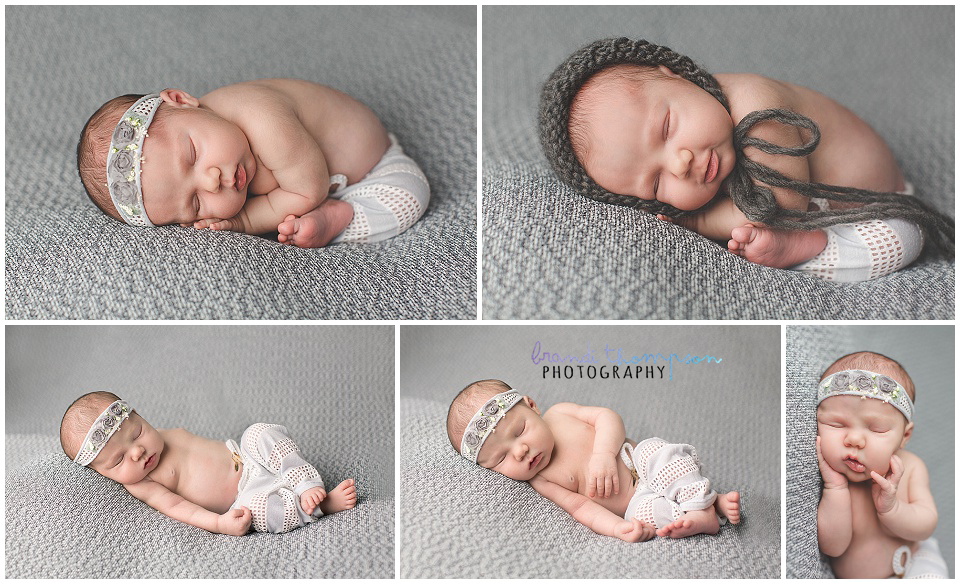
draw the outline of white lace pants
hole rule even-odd
[[[367,243],[381,241],[398,235],[414,224],[424,213],[429,202],[430,190],[426,177],[415,162],[404,154],[395,137],[390,134],[391,145],[376,166],[361,180],[351,185],[346,185],[346,177],[341,174],[331,176],[331,184],[341,184],[340,188],[330,194],[330,198],[350,203],[353,207],[354,217],[344,230],[330,243]]]
[[[278,425],[258,423],[249,427],[242,435],[239,448],[234,440],[227,441],[227,447],[242,457],[243,467],[242,475],[238,487],[238,496],[231,509],[246,507],[251,510],[253,529],[257,531],[279,533],[290,531],[313,521],[322,514],[318,506],[310,516],[302,511],[299,501],[301,494],[311,488],[324,485],[316,469],[301,458],[299,448],[289,436],[286,427]]]
[[[835,225],[825,229],[828,239],[825,249],[812,259],[790,269],[806,272],[825,280],[841,282],[855,282],[871,280],[893,273],[909,265],[920,255],[924,244],[922,231],[916,223],[900,219],[882,219],[850,224]],[[827,200],[814,200],[821,209],[830,208]],[[908,182],[904,195],[913,195],[913,189]]]

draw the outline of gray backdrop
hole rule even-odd
[[[561,577],[569,578],[780,577],[780,335],[778,326],[406,326],[400,329],[398,432],[400,457],[399,569],[401,577],[470,577],[474,578]],[[635,545],[595,534],[529,487],[467,462],[454,451],[445,433],[445,417],[450,401],[468,382],[496,377],[534,398],[542,411],[561,400],[608,407],[623,416],[627,436],[637,439],[653,436],[694,445],[716,490],[737,490],[742,494],[743,523],[722,528],[717,536],[697,536],[681,540],[657,539]],[[532,364],[533,346],[539,340],[543,351],[581,357],[589,346],[597,360],[605,360],[605,344],[622,349],[625,357],[657,352],[722,358],[720,363],[672,366],[672,379],[542,379],[542,365]]]
[[[217,7],[28,7],[6,7],[6,315],[18,319],[460,319],[476,317],[476,7],[439,7]],[[296,77],[338,88],[370,106],[428,177],[433,195],[424,218],[400,236],[376,244],[344,244],[316,250],[291,248],[261,237],[172,227],[144,230],[126,226],[105,216],[89,201],[76,173],[76,144],[83,124],[102,103],[118,95],[177,87],[199,96],[226,84],[266,77]]]
[[[786,458],[786,534],[787,576],[798,578],[833,577],[826,557],[819,553],[816,532],[816,509],[822,484],[815,453],[816,419],[816,386],[823,371],[840,356],[858,351],[874,351],[885,355],[901,363],[913,380],[916,390],[915,428],[906,449],[920,456],[926,464],[939,518],[935,535],[952,574],[955,560],[955,372],[954,368],[955,334],[954,325],[941,326],[788,326],[786,336]]]
[[[394,329],[382,326],[6,326],[5,541],[6,576],[61,578],[94,577],[273,577],[393,577],[394,564]],[[127,400],[156,428],[180,427],[212,439],[238,439],[245,428],[255,422],[283,423],[330,488],[347,478],[355,477],[359,499],[357,506],[286,534],[255,533],[240,538],[210,533],[168,518],[131,497],[121,486],[69,461],[60,449],[58,434],[62,413],[79,395],[96,390],[112,391]]]
[[[636,211],[589,201],[561,183],[550,169],[538,143],[536,121],[540,87],[550,73],[577,48],[598,39],[617,36],[646,39],[689,56],[711,73],[746,71],[792,82],[823,92],[860,116],[888,142],[906,178],[914,184],[919,197],[951,215],[954,209],[954,7],[765,7],[703,6],[531,7],[485,6],[483,10],[483,317],[498,319],[825,319],[952,318],[955,313],[955,263],[926,252],[913,267],[877,281],[851,285],[827,283],[807,275],[753,265],[700,236]]]

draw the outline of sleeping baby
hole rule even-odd
[[[616,537],[627,542],[645,541],[656,535],[675,539],[701,533],[716,534],[722,521],[738,523],[740,519],[739,496],[736,491],[718,495],[711,487],[709,479],[702,477],[696,451],[690,445],[669,443],[659,438],[648,438],[638,444],[625,439],[624,425],[619,415],[609,409],[565,403],[555,404],[542,415],[530,396],[522,396],[500,380],[485,380],[470,384],[455,397],[448,411],[447,432],[452,445],[467,460],[518,481],[527,481],[539,493],[569,513],[574,519],[598,534]]]
[[[927,470],[921,458],[903,449],[912,435],[915,391],[913,382],[899,363],[877,353],[861,352],[842,357],[827,368],[818,386],[817,431],[816,450],[823,487],[817,511],[817,532],[820,551],[832,558],[833,571],[840,578],[948,578],[947,566],[932,535],[937,525],[937,511],[930,489]]]
[[[278,233],[280,243],[302,247],[321,247],[330,243],[379,241],[395,236],[415,223],[426,210],[430,193],[426,178],[414,161],[404,154],[395,137],[388,134],[370,109],[345,94],[328,87],[293,79],[268,79],[223,86],[198,99],[176,88],[145,96],[127,95],[108,100],[85,124],[78,146],[78,170],[89,197],[107,215],[135,226],[179,225],[256,234]]]
[[[723,244],[736,255],[765,266],[798,270],[832,281],[862,281],[886,275],[909,265],[921,253],[925,234],[939,247],[953,253],[953,219],[928,207],[914,196],[884,140],[855,114],[824,95],[800,86],[752,74],[709,74],[683,55],[647,42],[621,38],[597,41],[576,52],[557,68],[543,88],[540,106],[540,139],[545,152],[558,176],[587,198],[643,209]]]
[[[356,501],[356,491],[353,479],[346,479],[328,493],[316,469],[301,458],[299,449],[283,426],[258,423],[244,431],[239,444],[232,440],[222,442],[196,436],[183,429],[156,430],[124,401],[110,392],[94,392],[82,396],[69,407],[61,421],[60,436],[63,451],[75,462],[119,483],[133,496],[171,518],[211,532],[240,536],[251,530],[279,533],[286,532],[311,522],[323,515],[354,508]]]

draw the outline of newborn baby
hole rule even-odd
[[[699,461],[693,447],[685,444],[670,444],[658,438],[650,438],[637,444],[626,440],[621,417],[609,409],[565,403],[555,404],[541,416],[533,400],[516,392],[499,379],[474,382],[460,392],[450,406],[447,419],[447,434],[455,449],[468,460],[518,481],[527,481],[540,494],[557,504],[579,522],[599,534],[617,537],[628,542],[646,541],[655,535],[679,538],[701,533],[716,534],[722,520],[739,523],[739,495],[735,491],[719,495],[710,488],[710,481],[700,475]]]
[[[727,245],[731,252],[764,266],[802,270],[833,281],[857,281],[875,278],[905,267],[918,256],[923,246],[923,235],[916,220],[905,220],[898,206],[922,203],[889,193],[912,192],[884,140],[861,119],[840,104],[811,89],[753,74],[707,74],[683,56],[644,41],[610,38],[581,49],[557,69],[544,88],[540,111],[541,139],[550,162],[565,181],[592,198],[650,210],[693,231]],[[811,222],[803,229],[772,228],[755,219],[760,216],[794,226],[835,216],[844,211],[871,218],[818,229]],[[860,211],[863,192],[887,198]],[[810,197],[817,187],[833,193],[836,201]],[[735,169],[750,168],[749,191]],[[734,186],[747,193],[737,204],[729,195]],[[947,221],[952,241],[952,220],[929,210],[936,221]],[[838,192],[851,195],[845,203]],[[738,139],[742,124],[750,122]]]
[[[353,478],[345,480],[328,493],[316,469],[300,457],[299,450],[282,425],[254,424],[243,433],[239,446],[232,439],[225,443],[196,436],[183,429],[156,430],[123,400],[109,392],[94,392],[82,396],[68,408],[61,423],[60,434],[62,448],[68,457],[119,483],[136,498],[171,518],[212,532],[241,536],[252,528],[257,531],[286,532],[311,522],[323,515],[354,508],[357,501]]]
[[[366,106],[337,90],[305,81],[290,79],[266,79],[221,87],[198,99],[176,88],[145,96],[127,95],[109,100],[89,119],[82,132],[78,148],[78,169],[87,194],[104,213],[133,225],[148,226],[173,224],[256,234],[279,232],[278,241],[300,247],[322,247],[329,243],[381,241],[404,231],[422,216],[429,201],[429,188],[425,176]]]
[[[833,571],[840,578],[887,578],[895,575],[907,578],[948,578],[947,568],[933,535],[937,522],[937,512],[930,490],[927,470],[922,460],[904,449],[912,433],[914,386],[909,376],[897,362],[876,353],[862,352],[841,357],[826,370],[818,388],[816,452],[823,481],[823,489],[817,513],[817,530],[820,550],[832,559]]]

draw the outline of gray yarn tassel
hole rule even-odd
[[[750,146],[771,154],[805,157],[814,151],[820,140],[820,131],[812,120],[793,111],[772,109],[753,112],[743,118],[734,129],[734,146],[737,156],[735,167],[724,183],[732,201],[749,219],[774,228],[796,230],[812,230],[839,224],[886,218],[899,218],[915,222],[922,228],[936,247],[953,257],[955,224],[954,219],[936,210],[916,197],[793,180],[744,156],[743,148]],[[728,103],[715,79],[691,60],[667,48],[644,41],[618,38],[597,41],[580,49],[560,65],[547,80],[541,93],[539,116],[540,141],[549,162],[560,178],[584,196],[602,202],[620,205],[677,218],[701,211],[712,203],[693,211],[683,211],[664,203],[611,193],[598,185],[587,175],[574,154],[567,129],[570,104],[583,83],[600,70],[619,64],[654,66],[662,65],[711,94],[729,111]],[[760,184],[791,189],[806,197],[863,203],[860,208],[817,211],[795,211],[781,208],[774,198],[772,190]],[[810,141],[797,148],[782,147],[747,135],[754,124],[771,120],[805,129],[810,133]]]

